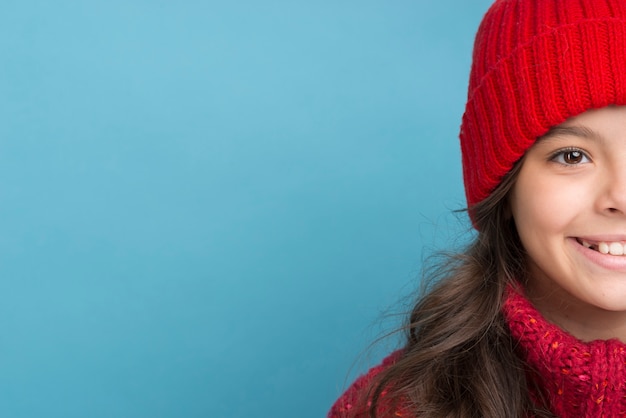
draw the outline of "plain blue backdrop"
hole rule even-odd
[[[373,340],[400,323],[385,313],[399,311],[401,299],[417,287],[421,262],[434,248],[448,249],[469,225],[451,211],[464,207],[458,139],[475,30],[489,0],[298,1],[1,0],[0,15],[0,417],[126,417],[321,418],[348,383],[398,343],[394,337],[368,349]]]

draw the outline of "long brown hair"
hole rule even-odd
[[[528,368],[515,352],[515,347],[501,313],[502,300],[507,285],[516,283],[525,277],[525,255],[509,212],[508,197],[522,166],[519,161],[490,196],[471,209],[474,224],[479,232],[470,246],[462,253],[448,257],[426,276],[432,284],[419,299],[408,318],[406,343],[401,358],[377,377],[368,396],[372,402],[368,412],[372,418],[383,416],[377,409],[383,391],[386,399],[409,407],[416,417],[522,417],[530,415],[541,417],[553,416],[547,409],[530,400],[529,392],[540,393],[527,378]]]

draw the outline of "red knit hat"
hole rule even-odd
[[[602,107],[612,104],[626,104],[626,0],[496,0],[484,17],[476,35],[467,101],[460,132],[464,179],[467,201],[470,208],[488,196],[514,164],[536,140],[554,126],[589,109]]]

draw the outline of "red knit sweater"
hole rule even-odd
[[[545,320],[524,296],[511,291],[504,304],[503,311],[513,337],[519,341],[519,347],[527,362],[538,371],[544,391],[550,403],[552,411],[559,417],[595,417],[599,418],[626,417],[626,344],[614,339],[584,342]],[[367,418],[366,407],[358,403],[369,384],[376,375],[397,360],[403,354],[396,352],[384,360],[382,364],[373,368],[354,382],[350,388],[339,398],[328,414],[328,418],[342,418],[346,417]],[[408,417],[401,407],[395,414],[400,417]],[[381,408],[389,408],[383,397]]]

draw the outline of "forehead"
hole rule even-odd
[[[550,139],[554,140],[575,138],[602,143],[618,142],[616,143],[626,142],[626,106],[609,106],[599,109],[590,110],[574,117],[570,118],[563,123],[554,127],[545,135],[538,139],[538,143]]]

